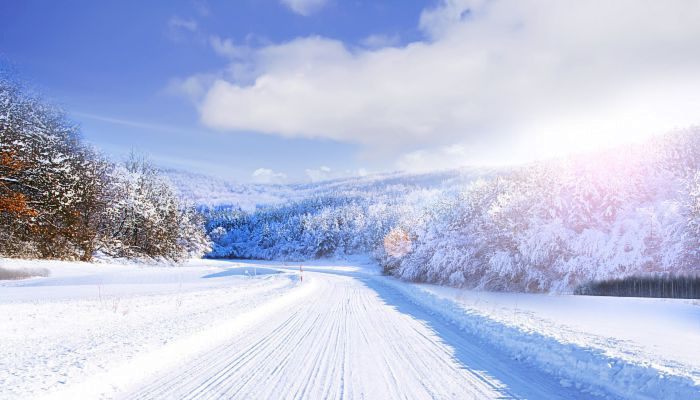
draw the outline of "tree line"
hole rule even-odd
[[[208,241],[201,216],[192,205],[183,204],[166,179],[145,159],[133,154],[124,163],[113,163],[82,140],[80,129],[59,109],[46,102],[4,71],[0,76],[0,256],[91,260],[96,253],[116,257],[160,257],[176,260],[208,251]]]
[[[699,270],[700,228],[700,129],[690,129],[654,138],[648,142],[607,151],[526,165],[490,179],[479,180],[419,212],[404,226],[412,250],[398,257],[383,253],[380,258],[388,273],[410,280],[493,290],[542,292],[551,291],[568,292],[587,282],[638,276],[652,277],[671,273],[684,276],[695,276]]]
[[[635,297],[672,298],[695,299],[700,299],[700,276],[685,276],[662,275],[658,276],[635,276],[623,278],[589,282],[576,288],[575,294],[581,295],[604,296]]]
[[[368,201],[367,196],[361,198],[351,195],[339,195],[333,196],[321,196],[274,206],[260,207],[250,213],[234,206],[224,206],[205,208],[201,211],[207,220],[206,229],[213,243],[209,257],[220,258],[271,259],[302,260],[324,257],[331,257],[368,252],[376,243],[382,239],[390,227],[396,223],[396,212],[400,207],[397,202],[381,195],[382,200]]]
[[[640,275],[653,276],[667,274],[696,275],[700,262],[700,129],[690,129],[656,137],[649,141],[612,150],[524,165],[451,186],[427,190],[406,180],[390,186],[378,181],[377,186],[340,187],[319,197],[245,211],[236,206],[206,209],[207,229],[213,241],[212,257],[283,259],[302,259],[363,253],[372,255],[387,273],[407,280],[490,290],[541,292],[570,292],[583,283]]]

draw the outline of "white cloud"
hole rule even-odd
[[[209,39],[209,43],[216,53],[222,56],[233,59],[241,58],[245,57],[249,55],[251,51],[248,46],[238,45],[234,44],[231,39],[223,39],[216,35],[212,35]]]
[[[312,182],[316,182],[331,179],[333,178],[332,169],[326,166],[322,166],[317,169],[306,169],[305,171],[307,176]]]
[[[287,179],[287,175],[283,173],[274,171],[270,169],[266,168],[258,168],[252,173],[251,177],[253,182],[263,184],[277,184],[285,182]]]
[[[370,172],[366,168],[335,170],[327,166],[322,166],[315,169],[313,168],[304,170],[309,181],[314,182],[337,179],[359,177],[367,176]]]
[[[186,19],[175,16],[172,16],[168,22],[169,27],[173,30],[185,30],[191,32],[196,32],[198,29],[198,24],[196,20],[190,19]]]
[[[165,92],[174,95],[181,95],[193,99],[201,99],[206,94],[211,83],[215,82],[218,77],[219,76],[206,74],[199,74],[183,79],[172,79],[165,88]]]
[[[71,115],[80,119],[87,119],[99,121],[117,125],[132,127],[150,131],[157,131],[175,134],[181,134],[190,136],[193,134],[198,133],[196,131],[175,126],[140,121],[123,118],[117,118],[109,116],[98,115],[90,113],[78,112],[72,112]]]
[[[204,37],[200,29],[199,23],[195,19],[178,17],[179,16],[172,16],[167,23],[167,30],[166,34],[169,39],[176,42],[203,41]]]
[[[469,152],[463,145],[457,144],[442,146],[435,149],[426,149],[416,150],[405,154],[399,157],[396,163],[397,169],[412,172],[422,172],[445,169],[462,166],[470,165],[473,161],[474,154]]]
[[[289,8],[294,12],[301,15],[308,16],[316,12],[325,6],[328,0],[280,0],[280,2]]]
[[[206,93],[198,104],[203,124],[223,130],[259,132],[287,137],[322,138],[365,145],[365,149],[390,154],[427,146],[422,157],[454,142],[469,150],[464,158],[519,160],[632,140],[678,127],[700,122],[697,107],[700,95],[700,2],[683,0],[641,2],[634,0],[551,1],[527,0],[516,2],[473,0],[449,0],[423,13],[419,24],[427,39],[400,47],[383,47],[375,49],[350,49],[341,42],[321,37],[299,38],[286,43],[263,46],[227,68],[230,74],[205,85]]]
[[[400,41],[399,35],[395,34],[391,35],[379,34],[374,34],[368,36],[361,41],[361,44],[366,47],[373,49],[377,49],[379,48],[393,46],[397,45]]]

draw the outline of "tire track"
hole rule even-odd
[[[378,278],[359,277],[307,272],[304,284],[317,284],[318,288],[312,298],[283,307],[263,321],[240,333],[230,341],[202,354],[181,367],[137,388],[124,398],[133,399],[422,399],[505,399],[526,398],[549,399],[582,399],[591,397],[562,386],[550,376],[513,361],[422,308],[411,303],[397,291],[381,284]]]

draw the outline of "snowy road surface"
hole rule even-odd
[[[518,398],[541,399],[574,399],[591,397],[561,386],[553,377],[514,362],[475,338],[468,335],[410,302],[400,293],[370,277],[346,276],[308,271],[304,285],[312,286],[313,290],[237,336],[127,394],[123,398],[152,399],[206,399],[213,398],[268,399],[286,398],[331,399],[340,398],[365,399],[505,399]]]
[[[51,270],[51,277],[0,282],[0,383],[0,399],[357,399],[596,399],[700,399],[700,376],[694,344],[685,345],[686,358],[676,346],[656,346],[668,342],[695,341],[700,314],[698,305],[689,301],[646,300],[478,293],[406,283],[378,275],[374,264],[366,261],[338,262],[321,261],[305,267],[303,282],[299,282],[297,268],[278,263],[195,260],[181,267],[0,260],[2,267],[44,267]],[[648,324],[664,323],[663,338],[626,334],[608,320],[641,315]],[[620,310],[600,318],[600,307]]]

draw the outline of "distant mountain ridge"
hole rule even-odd
[[[306,198],[323,196],[372,194],[401,195],[418,189],[429,190],[447,190],[467,184],[477,179],[495,175],[500,169],[490,168],[462,168],[426,173],[412,173],[402,172],[380,173],[354,177],[340,178],[317,182],[282,184],[249,184],[239,183],[199,173],[169,168],[162,168],[161,172],[168,177],[181,197],[199,206],[237,206],[250,212],[259,206],[269,206],[291,201],[298,201]]]

